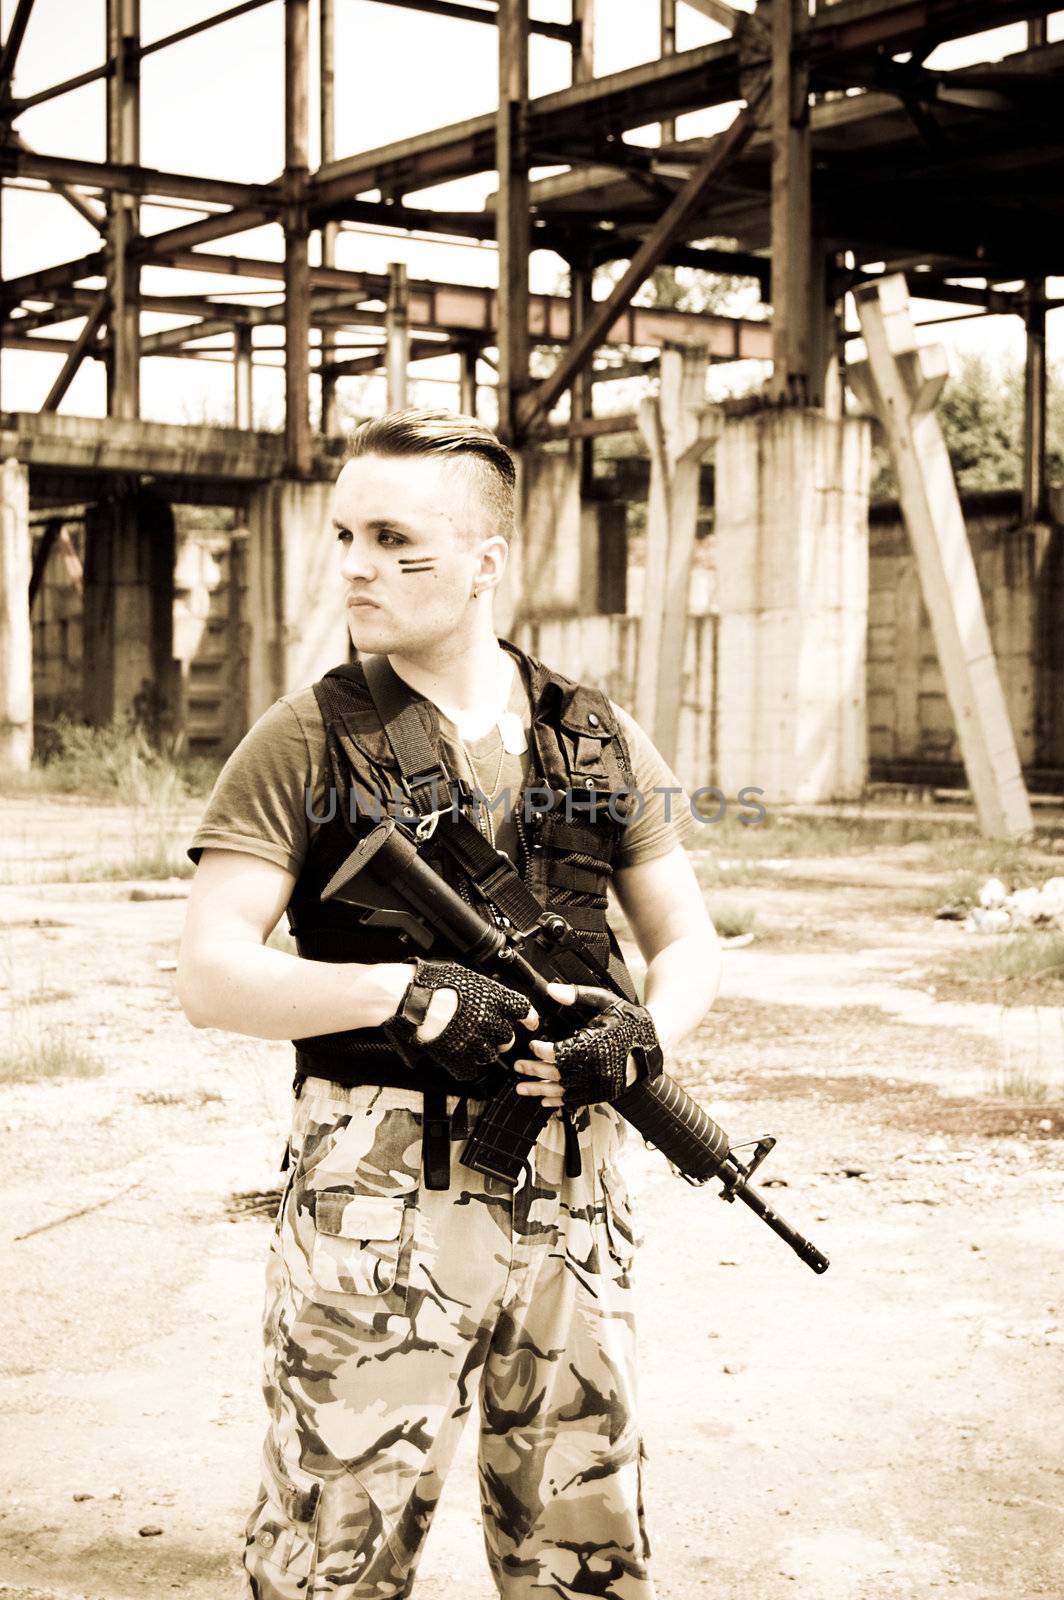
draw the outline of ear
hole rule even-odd
[[[481,542],[478,551],[478,561],[474,577],[474,587],[480,592],[496,588],[501,581],[507,565],[509,553],[508,541],[501,535],[493,535]]]

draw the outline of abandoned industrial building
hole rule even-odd
[[[0,288],[2,346],[50,360],[57,373],[39,412],[13,411],[1,396],[0,761],[28,765],[35,719],[136,717],[201,755],[224,755],[276,696],[310,682],[347,653],[340,587],[330,580],[329,493],[342,452],[344,382],[383,371],[390,405],[403,404],[425,361],[444,374],[443,402],[494,420],[521,460],[520,533],[505,632],[629,705],[688,785],[757,786],[775,803],[852,799],[874,781],[969,787],[984,831],[1007,836],[1030,829],[1029,791],[1059,795],[1064,771],[1063,498],[1046,473],[1046,277],[1058,271],[1064,200],[1053,106],[1064,56],[1038,0],[761,0],[751,12],[721,0],[660,0],[660,57],[609,75],[594,75],[594,0],[573,0],[567,21],[530,18],[528,0],[383,0],[498,31],[499,109],[370,150],[337,150],[334,107],[345,82],[331,0],[248,0],[161,38],[142,39],[138,0],[106,0],[106,58],[89,72],[20,97],[17,65],[35,3],[17,0],[0,57],[4,184],[58,194],[97,238],[77,260],[44,261]],[[283,11],[285,168],[268,184],[147,168],[140,161],[141,63],[266,4]],[[915,299],[1022,318],[1027,348],[1022,489],[960,499],[935,413],[946,367],[912,315]],[[401,236],[495,242],[495,288],[337,266],[338,242],[381,227]],[[176,358],[232,365],[229,426],[141,421],[140,375],[147,362]],[[106,160],[39,152],[21,129],[27,113],[92,81],[106,85]],[[639,291],[662,269],[692,268],[746,282],[761,298],[744,317],[640,303]],[[1002,58],[943,68],[935,52],[1004,24],[1025,25],[1026,46]],[[733,361],[772,363],[766,387],[737,400],[707,400],[707,369]],[[253,430],[255,376],[284,352],[284,433]],[[570,87],[529,96],[529,38],[568,52]],[[63,400],[83,362],[106,369],[107,417],[68,415]],[[890,451],[898,499],[869,507],[872,428]],[[496,178],[479,209],[435,201],[435,188],[480,173]],[[676,4],[717,23],[717,42],[676,50]],[[553,251],[568,292],[531,293],[529,258]],[[224,242],[259,228],[283,240],[283,253],[235,254]],[[676,120],[715,107],[720,131],[684,137]],[[153,206],[190,207],[195,219],[153,232]],[[627,410],[601,404],[608,392],[635,395]],[[181,516],[187,506],[221,508],[215,519]],[[652,144],[627,137],[655,124]]]

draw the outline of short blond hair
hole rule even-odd
[[[405,408],[359,424],[351,435],[347,459],[376,454],[383,457],[432,456],[469,461],[476,487],[499,533],[509,539],[514,529],[516,473],[515,458],[492,430],[475,417],[434,408]]]

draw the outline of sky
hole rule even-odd
[[[146,166],[252,182],[273,180],[283,165],[283,9],[280,0],[143,60],[141,158]],[[337,154],[350,154],[495,108],[495,28],[403,10],[369,0],[336,0]],[[14,92],[23,96],[99,64],[104,50],[104,0],[36,0],[16,73]],[[4,188],[2,249],[5,278],[97,249],[99,237],[62,199],[45,191]],[[491,245],[458,246],[379,233],[343,233],[337,245],[340,266],[381,273],[391,261],[405,261],[412,276],[488,285],[496,280],[496,255]],[[153,358],[142,363],[142,414],[151,421],[230,421],[231,365]],[[97,82],[26,113],[15,125],[30,145],[43,152],[104,159],[104,87]],[[603,75],[653,58],[658,54],[656,5],[639,0],[599,0],[595,70]],[[998,362],[1022,360],[1023,330],[1017,318],[981,318],[969,324],[949,323],[923,336],[944,342],[953,354],[982,349]],[[3,355],[4,409],[38,410],[62,362],[60,356],[7,351]],[[224,9],[229,0],[140,0],[143,43]],[[532,95],[563,88],[569,81],[569,47],[535,36],[529,53]],[[1025,29],[1014,25],[983,36],[976,46],[944,46],[929,63],[949,67],[1022,49]],[[237,284],[228,279],[148,268],[141,279],[147,293],[205,292],[236,299]],[[63,412],[100,416],[105,406],[102,365],[86,361],[61,406]],[[256,367],[256,424],[279,427],[283,416],[282,376]],[[435,189],[432,204],[477,207],[496,185],[493,173]],[[219,242],[213,249],[280,258],[284,247],[276,225]],[[682,2],[678,9],[678,48],[687,49],[724,37],[724,31]],[[145,208],[142,227],[150,233],[193,220],[198,213],[170,205]],[[547,251],[532,256],[533,290],[555,289],[564,264]],[[680,118],[679,137],[713,132],[731,117],[729,107]],[[383,401],[382,386],[375,380],[340,386],[350,403],[373,409]],[[414,395],[421,402],[455,403],[451,383],[420,381]],[[568,20],[568,0],[533,0],[533,13],[542,19]],[[1050,356],[1064,355],[1064,324],[1057,312],[1049,317]],[[277,287],[245,281],[257,304],[277,301]],[[316,164],[318,114],[312,66],[311,163]],[[145,332],[173,325],[181,319],[152,315],[142,319]],[[419,370],[450,378],[454,364],[435,362]],[[950,308],[917,303],[918,316],[941,316]],[[3,29],[10,23],[15,0],[0,0]],[[1050,38],[1064,37],[1063,12],[1051,21]],[[725,387],[742,375],[716,368]],[[79,323],[55,328],[58,337],[72,337]],[[316,5],[311,4],[313,61],[316,48]],[[631,137],[650,144],[656,132],[649,128]]]

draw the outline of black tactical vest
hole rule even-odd
[[[636,804],[629,751],[607,697],[599,691],[573,682],[502,640],[524,674],[531,701],[530,766],[522,796],[511,798],[521,846],[516,868],[539,903],[564,915],[582,947],[631,992],[631,980],[606,920],[608,888],[623,829]],[[342,962],[391,962],[409,960],[419,952],[404,933],[387,925],[387,915],[374,917],[333,899],[322,903],[320,893],[355,845],[384,814],[413,824],[420,810],[402,775],[359,663],[333,668],[314,688],[326,731],[330,793],[320,821],[311,830],[309,848],[287,912],[299,954],[307,959]],[[424,1089],[443,1085],[451,1093],[470,1092],[434,1067],[424,1074],[413,1072],[396,1054],[379,1028],[364,1028],[296,1040],[298,1076],[315,1075],[350,1084],[383,1084]],[[461,892],[463,884],[450,856],[430,840],[421,850],[426,860]],[[436,706],[411,690],[409,694],[436,753],[441,750]],[[453,789],[439,798],[443,808],[452,802]],[[380,896],[379,909],[388,912],[386,891]]]

